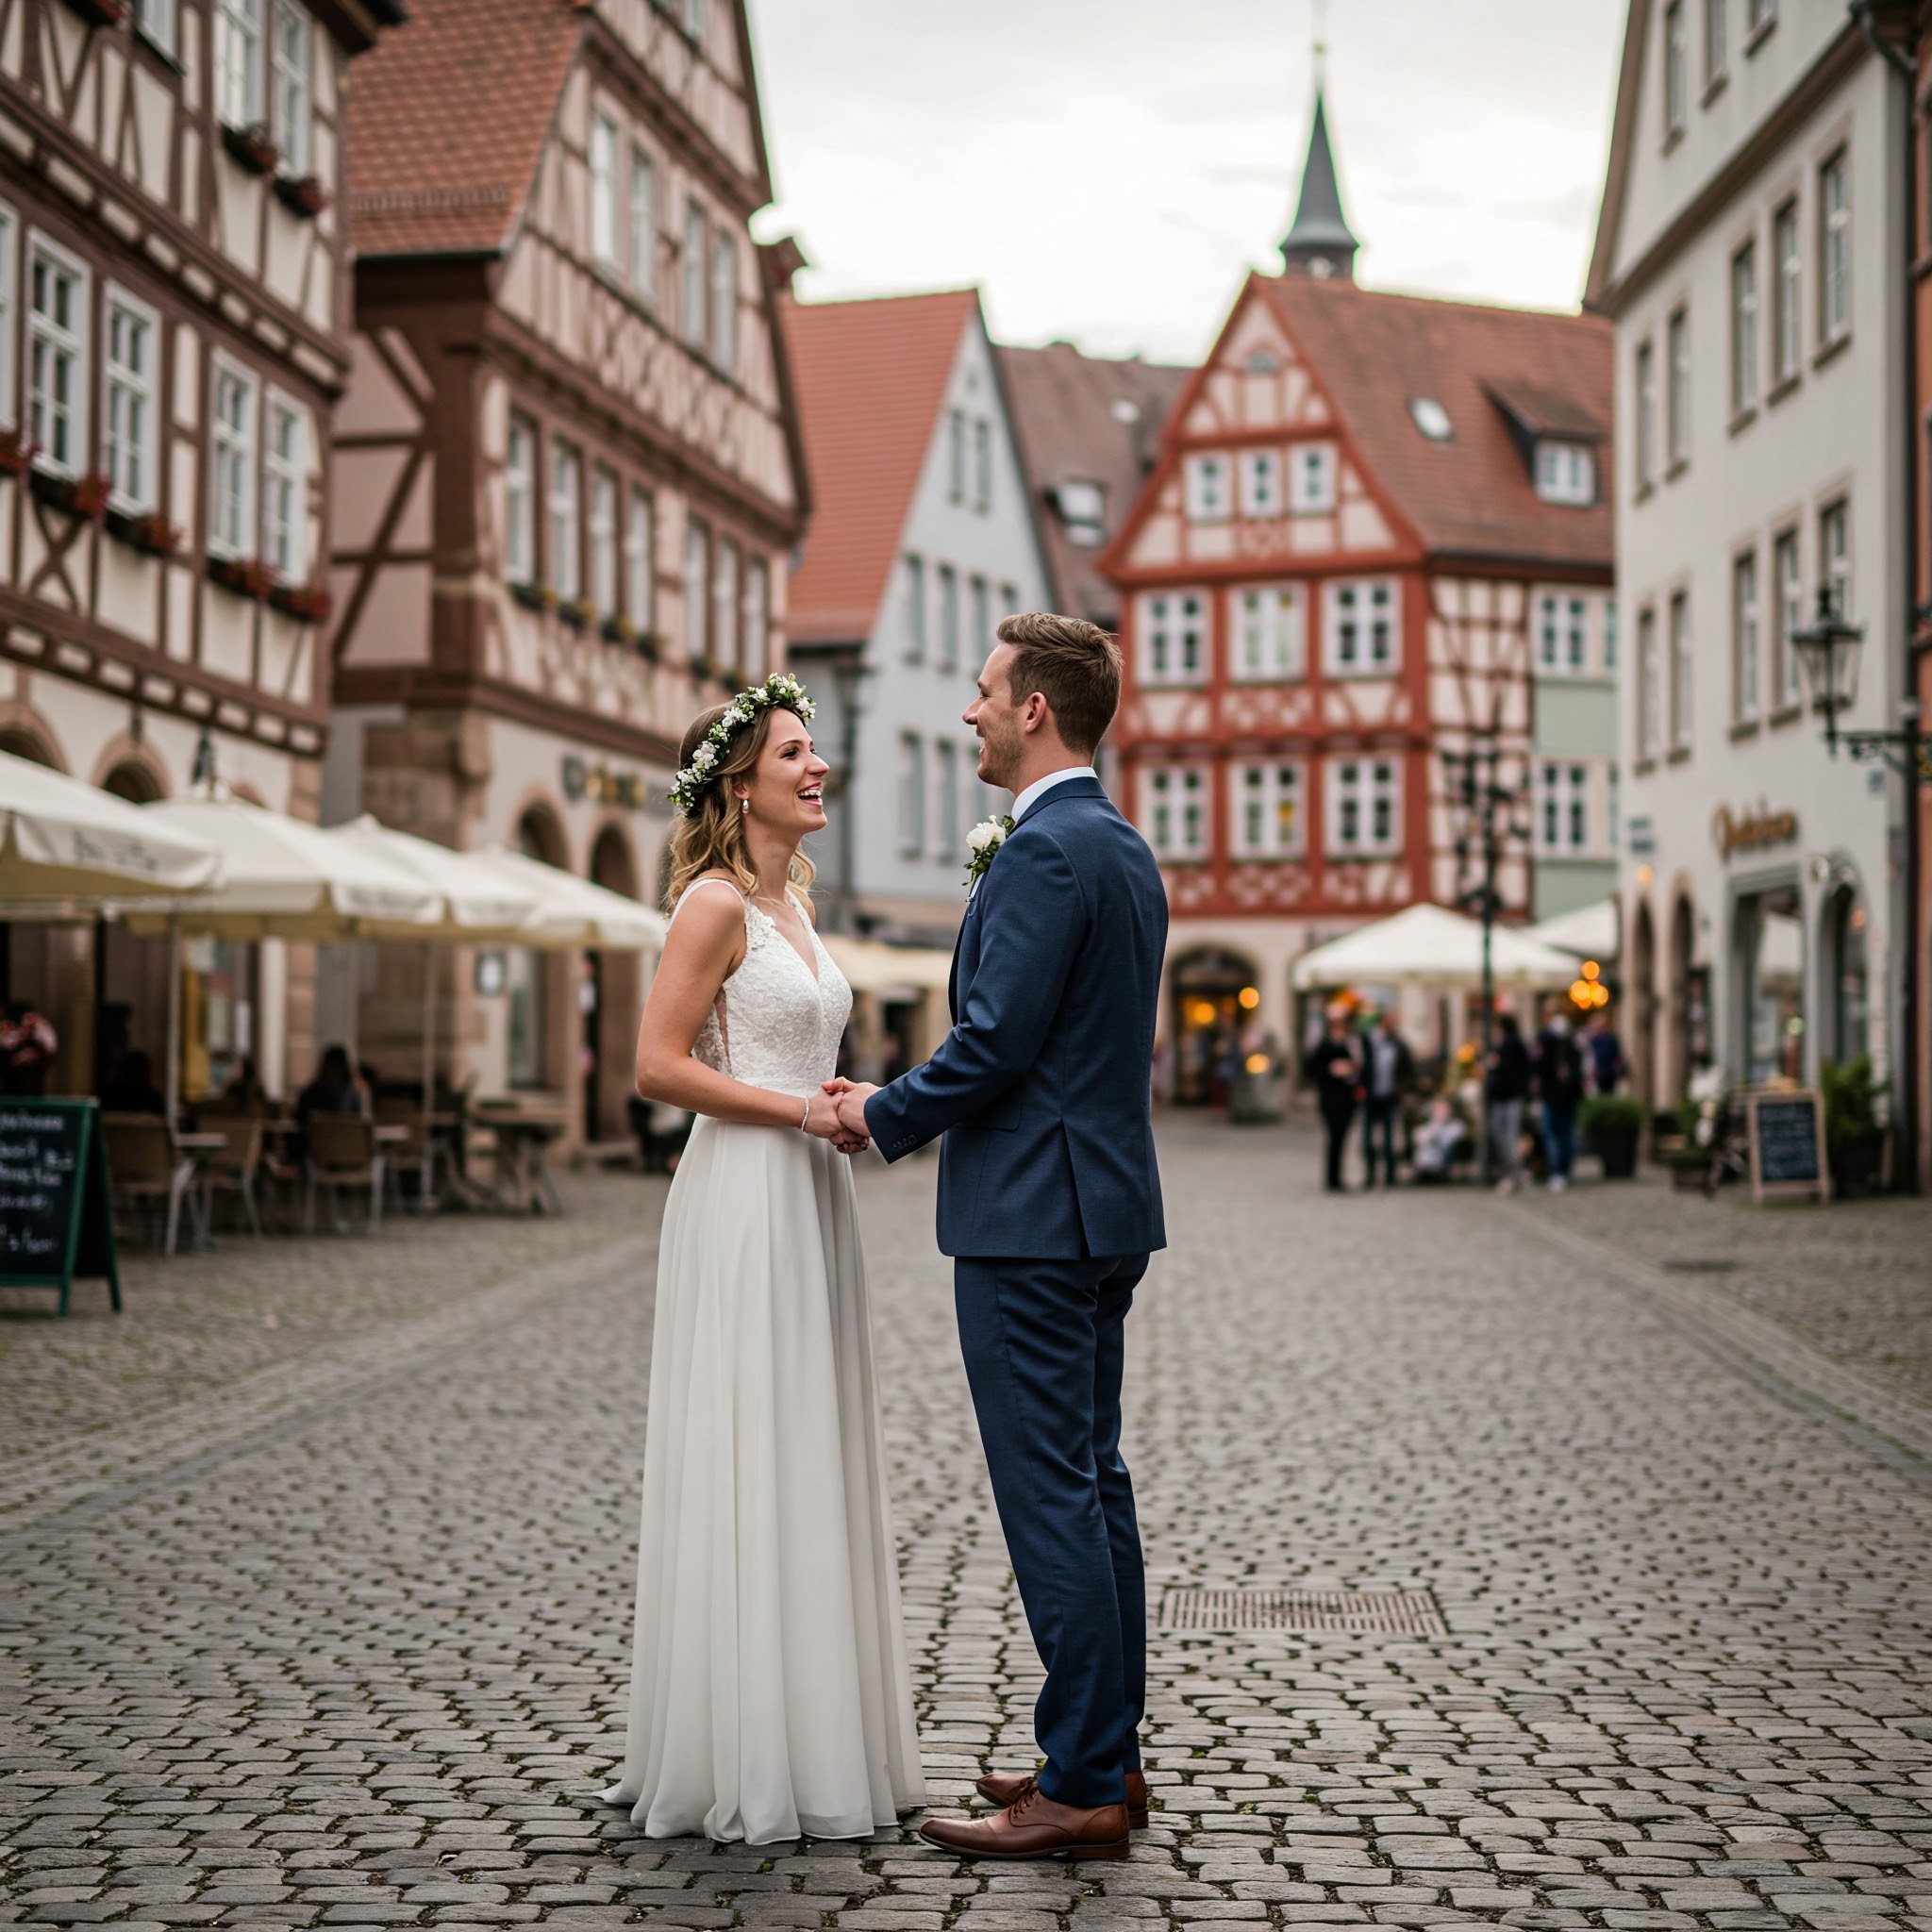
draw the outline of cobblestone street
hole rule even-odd
[[[1447,1636],[1158,1630],[1148,1734],[1154,1820],[1126,1865],[961,1867],[912,1839],[747,1850],[647,1840],[591,1800],[621,1743],[657,1217],[664,1186],[632,1176],[577,1179],[563,1223],[401,1224],[377,1240],[255,1249],[232,1239],[205,1262],[136,1263],[119,1324],[93,1289],[64,1325],[20,1295],[0,1328],[0,1922],[144,1925],[842,1926],[852,1932],[1055,1932],[1108,1924],[1352,1924],[1932,1931],[1932,1467],[1909,1451],[1932,1427],[1918,1372],[1929,1286],[1916,1206],[1872,1236],[1889,1271],[1839,1347],[1804,1307],[1806,1269],[1827,1290],[1833,1224],[1671,1201],[1648,1187],[1504,1204],[1472,1191],[1322,1198],[1307,1134],[1184,1123],[1163,1129],[1171,1238],[1130,1324],[1129,1437],[1156,1596],[1173,1586],[1433,1591]],[[926,1768],[937,1806],[959,1801],[982,1768],[1029,1765],[1034,1667],[989,1499],[954,1337],[948,1267],[931,1252],[931,1163],[861,1174]]]

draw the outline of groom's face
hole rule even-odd
[[[1015,648],[1002,641],[991,653],[978,678],[975,698],[963,714],[963,720],[976,731],[980,743],[977,775],[985,783],[1008,790],[1016,789],[1013,782],[1023,765],[1024,731],[1021,710],[1012,702],[1009,673]]]

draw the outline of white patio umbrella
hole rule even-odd
[[[1607,898],[1545,920],[1526,929],[1528,936],[1545,944],[1588,958],[1609,962],[1618,957],[1619,926],[1616,901]]]
[[[464,855],[506,886],[536,893],[538,909],[511,939],[512,943],[541,948],[585,947],[612,950],[658,950],[662,944],[668,924],[662,915],[645,905],[558,868],[497,845]]]
[[[1388,919],[1359,928],[1304,954],[1292,966],[1292,982],[1298,991],[1356,985],[1479,986],[1481,977],[1482,927],[1477,921],[1440,906],[1419,903]],[[1497,925],[1491,932],[1491,970],[1495,985],[1530,989],[1568,984],[1576,974],[1575,957],[1541,942],[1520,929]]]
[[[0,752],[0,900],[22,906],[184,893],[208,885],[219,874],[221,859],[214,846],[192,829],[157,821],[145,808],[26,759]]]

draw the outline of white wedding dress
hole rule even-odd
[[[604,1794],[653,1838],[693,1834],[753,1843],[867,1836],[924,1801],[879,1419],[867,1291],[849,1158],[804,1133],[698,1118],[670,1190],[661,1237],[646,1432],[634,1657],[624,1776]],[[704,1064],[762,1089],[806,1097],[832,1074],[853,996],[814,931],[814,973],[768,916],[746,903],[746,950],[693,1048]]]

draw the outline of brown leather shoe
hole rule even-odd
[[[1046,1797],[1029,1778],[1025,1791],[997,1815],[978,1820],[927,1820],[920,1828],[920,1835],[933,1845],[969,1858],[1021,1860],[1124,1860],[1130,1855],[1126,1807],[1119,1804],[1089,1809],[1062,1806]]]
[[[1035,1787],[1035,1774],[994,1774],[980,1777],[975,1786],[978,1794],[989,1802],[1003,1808],[1011,1805],[1026,1790]],[[1145,1829],[1149,1824],[1148,1794],[1144,1773],[1132,1771],[1125,1774],[1125,1800],[1129,1828],[1133,1830]]]

